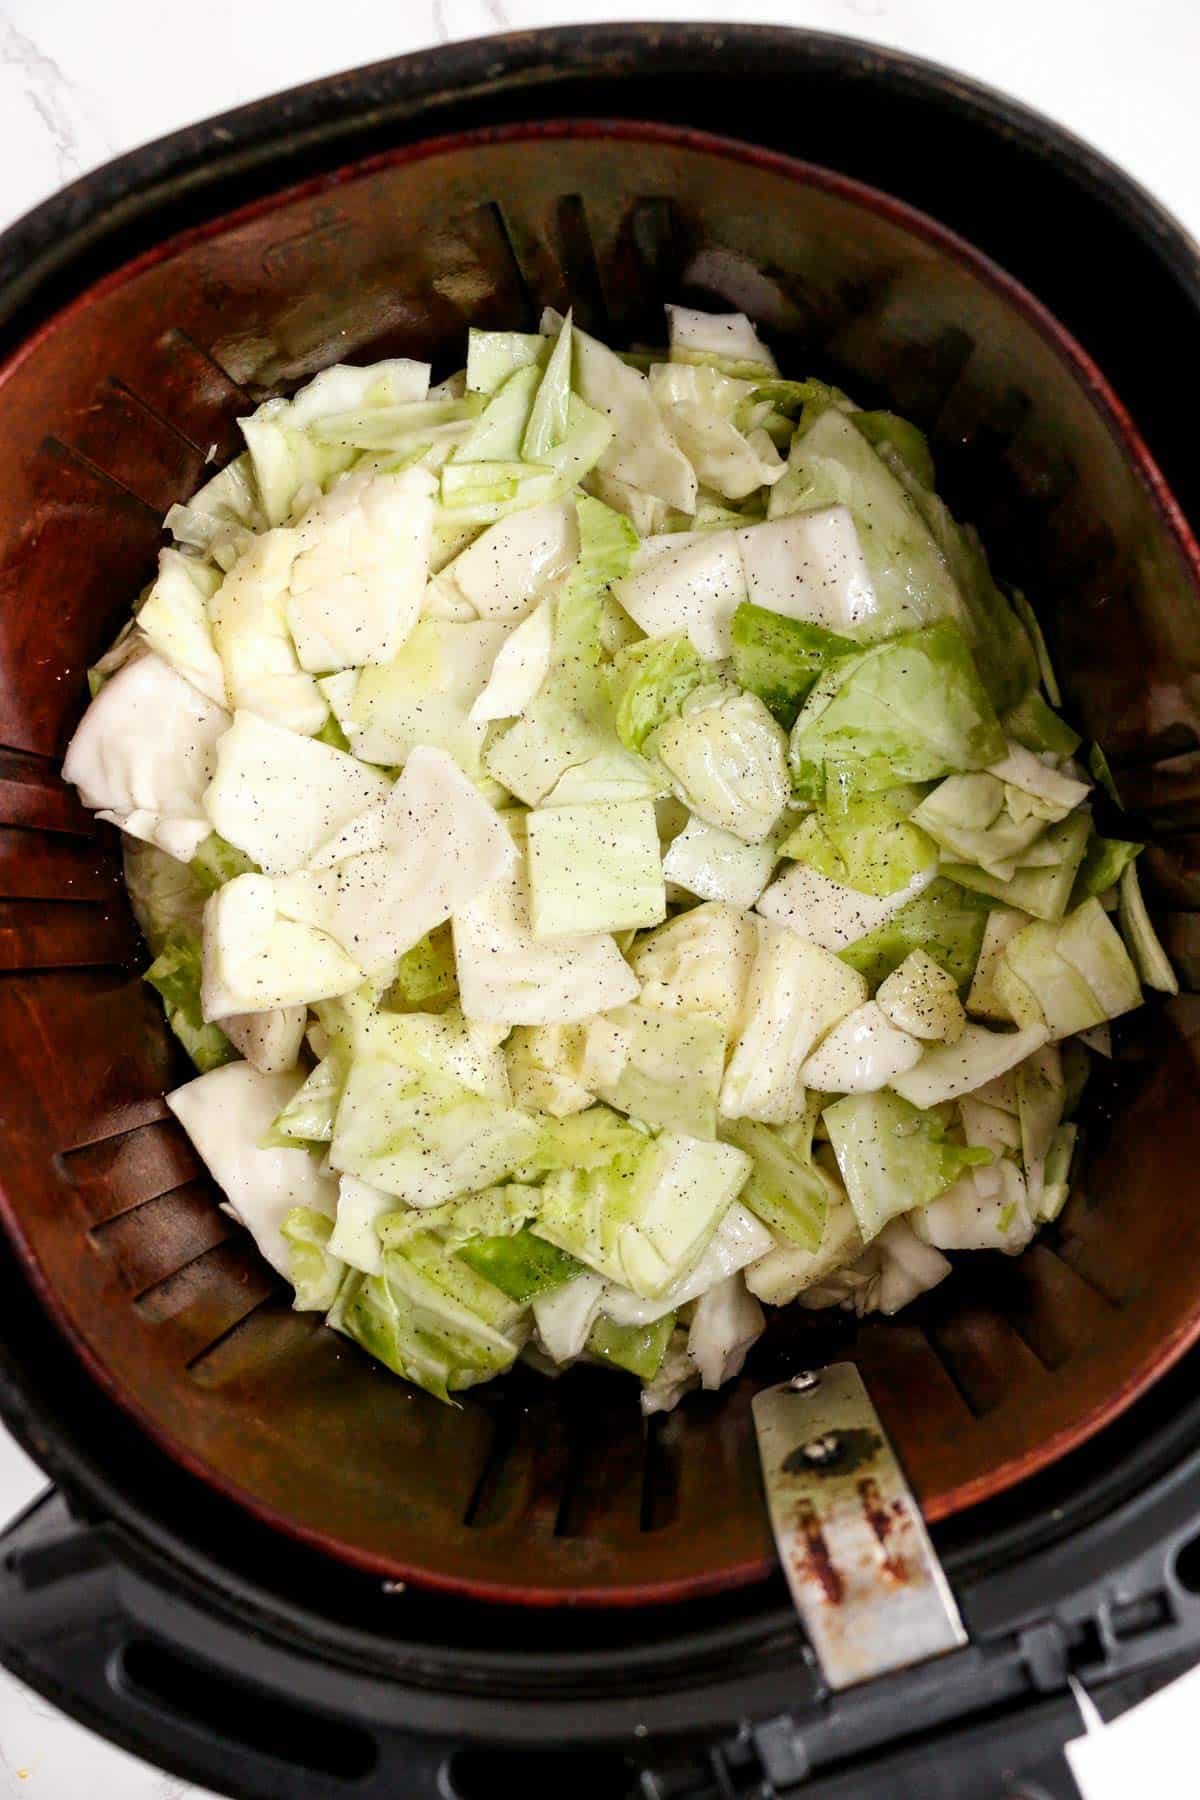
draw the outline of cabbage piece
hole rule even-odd
[[[1007,943],[995,982],[996,992],[1020,1022],[1043,1021],[1051,1039],[1065,1038],[1140,1005],[1142,987],[1119,935],[1094,897],[1058,922],[1034,920]]]
[[[1026,747],[1009,739],[1005,756],[990,766],[988,773],[1007,785],[1027,794],[1043,804],[1042,816],[1051,822],[1063,817],[1088,798],[1090,785],[1050,766]]]
[[[333,1218],[336,1201],[336,1181],[321,1173],[319,1163],[302,1148],[260,1147],[277,1115],[302,1083],[295,1073],[266,1074],[239,1060],[202,1075],[166,1096],[167,1102],[223,1193],[231,1214],[250,1231],[263,1257],[286,1278],[291,1274],[291,1248],[282,1229],[291,1209],[301,1207]]]
[[[517,511],[487,529],[445,569],[445,575],[481,617],[514,622],[523,619],[570,569],[579,554],[579,535],[574,501],[558,500]]]
[[[199,1071],[206,1072],[230,1061],[239,1049],[218,1025],[205,1022],[201,998],[202,964],[200,936],[197,932],[177,928],[167,938],[143,978],[160,994],[169,1026]]]
[[[853,641],[805,618],[789,617],[764,605],[743,601],[735,608],[730,625],[731,649],[735,676],[741,686],[758,695],[785,729],[791,728],[805,699],[825,666],[836,658],[856,652]]]
[[[1125,870],[1145,848],[1141,843],[1092,835],[1088,840],[1084,856],[1076,876],[1070,900],[1075,905],[1090,897],[1101,897],[1117,886]]]
[[[906,784],[877,793],[843,795],[837,782],[827,784],[824,807],[807,814],[781,846],[781,854],[807,864],[824,876],[861,894],[883,898],[902,893],[911,898],[916,881],[933,881],[937,868],[937,845],[917,823],[921,790]]]
[[[605,473],[690,515],[695,509],[697,486],[695,473],[671,433],[645,375],[625,364],[613,351],[578,329],[573,332],[575,390],[586,404],[606,415],[613,427],[613,438],[599,459],[599,468]],[[543,328],[558,329],[556,317],[543,318]]]
[[[532,813],[528,819],[528,860],[531,924],[537,938],[555,938],[594,932],[614,932],[653,926],[666,918],[665,890],[653,804],[647,800],[630,800],[586,806],[561,806]]]
[[[1003,1157],[991,1166],[968,1171],[930,1203],[911,1212],[909,1226],[921,1241],[941,1250],[997,1250],[1006,1255],[1017,1255],[1028,1245],[1038,1228],[1029,1208],[1025,1178],[1013,1162]]]
[[[779,854],[773,841],[749,844],[732,833],[690,816],[684,830],[673,838],[661,865],[666,880],[704,899],[728,902],[739,907],[752,907],[764,891]]]
[[[455,1002],[458,992],[451,929],[448,922],[433,929],[400,957],[393,979],[385,994],[383,1004],[388,1010],[438,1012]]]
[[[803,418],[792,440],[787,475],[773,488],[767,512],[772,520],[793,513],[839,505],[848,509],[855,525],[872,593],[872,604],[857,621],[857,634],[864,638],[881,638],[944,620],[961,621],[965,611],[958,586],[943,554],[911,494],[846,414],[833,405],[820,410],[810,424]]]
[[[1179,993],[1179,982],[1153,927],[1142,896],[1136,867],[1131,861],[1120,877],[1120,918],[1122,930],[1136,963],[1142,982],[1155,990],[1174,995]]]
[[[153,956],[158,956],[176,933],[189,936],[198,943],[202,927],[203,909],[210,888],[193,868],[152,844],[127,836],[122,841],[124,882],[136,922]]]
[[[1062,1120],[1066,1097],[1061,1055],[1055,1044],[1047,1043],[1017,1067],[1016,1074],[1022,1164],[1027,1172],[1037,1163],[1044,1162],[1055,1132]]]
[[[569,311],[560,328],[533,400],[521,447],[521,454],[526,460],[536,463],[564,441],[568,427],[568,408],[571,390],[572,348],[572,316]]]
[[[1012,599],[1013,607],[1026,631],[1034,650],[1042,683],[1053,706],[1061,706],[1062,696],[1049,653],[1047,645],[1034,609],[1023,593],[1014,589]]]
[[[483,465],[493,465],[498,472],[513,467],[521,473],[532,473],[537,467],[522,457],[522,446],[534,400],[542,381],[542,367],[534,362],[514,369],[493,392],[466,437],[455,447],[448,465],[466,466],[470,471],[481,471]],[[444,502],[448,494],[443,482],[442,498]],[[542,465],[540,472],[548,476],[549,470]]]
[[[916,949],[879,985],[875,999],[886,1018],[895,1026],[919,1039],[956,1043],[967,1021],[954,977],[923,950]]]
[[[104,820],[187,863],[210,832],[201,802],[230,723],[229,714],[204,696],[160,657],[150,652],[127,663],[108,680],[87,709],[68,746],[63,763],[63,778],[78,788],[82,802]]]
[[[875,1001],[868,1001],[843,1018],[823,1038],[801,1067],[800,1078],[806,1087],[833,1093],[866,1093],[882,1088],[916,1064],[923,1050],[919,1039],[892,1023]]]
[[[321,445],[293,423],[289,401],[277,397],[263,403],[254,414],[238,421],[249,456],[259,508],[269,528],[286,526],[301,495],[322,489],[352,464],[356,453],[350,448]]]
[[[487,683],[468,711],[470,724],[517,717],[524,712],[541,687],[551,667],[553,642],[553,614],[550,602],[543,602],[515,627],[498,652]]]
[[[1013,1068],[1045,1043],[1048,1035],[1045,1025],[1032,1024],[1011,1033],[991,1031],[970,1021],[954,1044],[936,1044],[925,1049],[919,1061],[909,1070],[894,1077],[892,1085],[897,1094],[919,1108],[928,1108],[976,1090]]]
[[[1081,741],[1080,736],[1052,710],[1040,693],[1035,688],[1017,706],[1004,713],[1002,721],[1007,736],[1039,756],[1048,755],[1060,760],[1073,756]]]
[[[544,335],[528,333],[490,331],[472,327],[468,334],[468,356],[465,375],[466,390],[486,394],[494,393],[510,375],[520,368],[544,364],[550,353],[550,344]]]
[[[765,1330],[765,1316],[756,1299],[748,1293],[744,1278],[737,1273],[704,1293],[697,1302],[689,1330],[688,1353],[700,1374],[704,1389],[717,1389],[740,1374],[749,1350]]]
[[[814,1251],[798,1243],[778,1242],[744,1272],[748,1290],[767,1304],[781,1305],[791,1301],[806,1288],[817,1285],[838,1269],[857,1260],[864,1248],[853,1209],[839,1183],[831,1178],[827,1184],[828,1202],[818,1246]]]
[[[786,467],[769,435],[754,423],[741,430],[741,415],[754,390],[751,385],[709,367],[673,362],[652,364],[648,372],[651,392],[674,438],[692,466],[701,487],[730,500],[742,500],[782,477]]]
[[[1030,850],[1046,831],[1046,821],[1035,812],[1015,819],[1006,805],[1006,786],[987,771],[947,777],[914,811],[911,819],[941,848],[947,862],[975,863],[999,880],[1009,881],[1025,863]]]
[[[670,1338],[661,1365],[652,1380],[643,1383],[640,1398],[641,1411],[644,1417],[651,1417],[660,1412],[672,1411],[685,1394],[699,1384],[699,1371],[688,1350],[688,1332],[677,1325]]]
[[[730,531],[669,532],[645,539],[639,546],[629,574],[615,583],[615,596],[627,613],[651,638],[684,631],[700,656],[714,660],[730,655],[732,618],[747,592],[736,532]]]
[[[597,1170],[562,1170],[547,1177],[538,1232],[598,1273],[648,1299],[657,1297],[696,1264],[749,1172],[750,1159],[736,1147],[668,1132]]]
[[[954,883],[941,878],[929,883],[923,876],[915,897],[891,896],[886,904],[902,901],[885,920],[838,952],[845,963],[862,973],[871,985],[878,986],[915,948],[923,948],[964,987],[969,981],[978,956],[987,917],[986,906]],[[863,905],[883,906],[884,902],[866,901],[859,897]]]
[[[537,938],[531,924],[528,876],[523,855],[511,868],[456,911],[452,920],[455,955],[463,1008],[468,1017],[507,1025],[569,1023],[634,999],[639,983],[609,934],[598,932],[547,940]]]
[[[261,872],[257,864],[243,852],[228,842],[218,832],[212,831],[200,846],[189,865],[190,874],[206,896],[240,874]]]
[[[605,1284],[602,1301],[604,1313],[617,1324],[648,1324],[670,1312],[677,1312],[704,1293],[761,1258],[769,1249],[772,1242],[771,1232],[739,1198],[727,1208],[701,1257],[688,1271],[654,1299],[644,1299],[631,1290],[612,1283]]]
[[[295,551],[284,612],[301,668],[314,674],[393,660],[418,618],[428,576],[433,520],[433,479],[425,469],[412,467],[395,474],[350,474],[306,511],[292,535]]]
[[[223,665],[215,647],[207,607],[222,582],[221,572],[199,559],[166,547],[159,553],[158,574],[137,612],[137,625],[150,647],[218,707],[228,709],[230,704]]]
[[[776,614],[803,621],[845,637],[877,634],[866,631],[877,609],[876,597],[854,518],[846,506],[834,505],[801,512],[744,528],[736,534],[749,601]]]
[[[857,410],[850,414],[853,424],[875,448],[885,447],[889,453],[888,466],[895,469],[891,456],[897,458],[919,486],[932,491],[936,485],[936,472],[925,434],[909,421],[893,413],[880,410],[867,411]]]
[[[321,685],[357,757],[369,762],[401,766],[416,746],[423,745],[446,751],[468,775],[479,775],[487,722],[471,719],[471,710],[486,686],[508,631],[495,621],[453,622],[424,618],[417,623],[396,657],[388,663],[328,678]]]
[[[789,798],[785,736],[762,702],[753,694],[741,693],[729,696],[698,689],[677,716],[656,727],[645,746],[673,777],[677,795],[702,819],[752,844],[769,837]]]
[[[336,1113],[347,1071],[347,1062],[342,1054],[326,1054],[292,1094],[272,1125],[267,1141],[273,1144],[322,1144],[331,1141]]]
[[[586,1352],[600,1361],[625,1370],[646,1381],[652,1380],[661,1365],[674,1325],[674,1313],[667,1313],[650,1325],[618,1325],[602,1313],[596,1320],[585,1345]]]
[[[955,772],[986,767],[1005,753],[1005,738],[961,633],[951,625],[941,624],[893,638],[858,655],[834,662],[817,681],[796,722],[791,739],[791,763],[802,792],[820,799],[827,764],[853,760],[868,766],[856,772],[863,786],[890,787],[902,781],[928,781]]]
[[[809,1096],[803,1117],[795,1124],[776,1128],[746,1119],[722,1122],[722,1136],[750,1155],[754,1164],[740,1196],[740,1205],[749,1208],[776,1236],[815,1255],[825,1235],[827,1213],[838,1197],[826,1173],[813,1162],[811,1140],[819,1103]]]
[[[284,875],[300,867],[324,841],[391,790],[387,778],[348,755],[247,712],[240,712],[218,743],[215,771],[203,799],[210,826],[247,855],[268,875]]]
[[[640,987],[641,1006],[690,1015],[707,1013],[720,1020],[730,1044],[737,1036],[758,944],[759,928],[756,918],[734,906],[715,902],[701,905],[663,925],[637,944],[631,955],[631,968]]]
[[[716,1136],[717,1104],[724,1070],[725,1034],[721,1021],[709,1015],[674,1015],[655,1008],[628,1005],[599,1016],[587,1026],[581,1065],[590,1088],[606,1103],[655,1129],[675,1130],[701,1139]],[[587,1070],[599,1071],[589,1079]]]
[[[1007,880],[967,863],[944,862],[943,873],[953,881],[1041,919],[1060,919],[1068,904],[1091,830],[1091,820],[1087,811],[1077,811],[1047,829],[1038,844],[1039,866],[1021,867]]]
[[[634,799],[658,799],[667,792],[666,778],[641,758],[613,747],[566,769],[540,803],[542,807],[550,808],[562,805],[587,805]]]
[[[936,1115],[919,1109],[895,1091],[882,1090],[876,1093],[849,1096],[825,1108],[822,1116],[864,1242],[869,1243],[891,1219],[935,1198],[957,1178],[963,1169],[991,1161],[991,1152],[950,1142]]]
[[[801,1067],[823,1035],[867,998],[866,982],[831,953],[777,928],[763,925],[748,984],[742,1023],[728,1065],[720,1099],[721,1112],[729,1118],[746,1117],[769,1123],[785,1123],[801,1115],[804,1107],[804,1093],[800,1078]]]
[[[349,1266],[369,1275],[380,1275],[383,1271],[383,1253],[378,1230],[379,1221],[395,1208],[394,1197],[352,1175],[342,1174],[339,1178],[337,1210],[329,1247],[332,1253]]]
[[[112,644],[87,671],[87,680],[90,699],[95,699],[107,681],[128,663],[148,653],[150,648],[146,635],[141,631],[135,617],[128,619]]]
[[[330,1151],[330,1163],[339,1173],[351,1174],[412,1206],[430,1207],[503,1180],[520,1166],[538,1136],[535,1121],[505,1103],[476,1092],[452,1075],[379,1054],[354,1057],[339,1106]]]
[[[935,880],[936,868],[921,869],[900,891],[884,896],[871,896],[830,877],[805,863],[795,863],[781,872],[760,897],[755,908],[767,920],[826,950],[842,951],[861,942],[874,952],[874,939],[887,937],[890,921],[898,920]],[[906,942],[895,958],[900,961],[908,948]]]
[[[328,1247],[334,1223],[327,1215],[306,1207],[294,1207],[285,1216],[281,1229],[282,1235],[290,1251],[290,1263],[286,1273],[295,1290],[293,1310],[327,1312],[333,1305],[345,1274],[345,1265]]]
[[[256,1069],[268,1073],[289,1071],[297,1067],[307,1021],[306,1007],[296,1006],[265,1011],[231,1014],[222,1019],[222,1030],[233,1046]]]
[[[433,1233],[415,1236],[385,1255],[383,1274],[366,1278],[342,1314],[341,1328],[384,1364],[446,1402],[451,1393],[490,1378],[510,1366],[522,1346],[521,1309],[463,1263]]]
[[[513,1101],[526,1110],[545,1112],[557,1118],[567,1117],[590,1107],[596,1096],[582,1079],[583,1029],[577,1025],[540,1025],[528,1027],[517,1027],[508,1038],[504,1049]]]
[[[560,1288],[582,1272],[582,1266],[573,1258],[527,1229],[522,1229],[513,1234],[474,1238],[457,1250],[458,1258],[515,1302],[526,1305],[542,1294]]]
[[[239,556],[208,604],[213,641],[223,666],[230,704],[306,736],[318,732],[328,715],[328,706],[311,674],[302,669],[289,629],[288,610],[291,575],[299,544],[297,533],[280,528],[253,539]]]
[[[628,566],[631,534],[626,522],[599,501],[583,498],[577,504],[581,547],[579,558],[555,603],[553,660],[550,671],[523,717],[492,744],[487,757],[488,773],[528,805],[538,805],[570,767],[619,751],[605,672],[601,628],[608,584]]]
[[[744,313],[715,313],[668,304],[665,309],[667,319],[671,359],[679,363],[711,365],[729,375],[752,378],[778,373],[775,358]]]
[[[1069,1182],[1071,1165],[1078,1139],[1078,1127],[1073,1124],[1060,1125],[1055,1132],[1044,1162],[1042,1186],[1037,1201],[1037,1217],[1040,1222],[1049,1222],[1058,1217],[1069,1196]]]
[[[220,1020],[233,1015],[300,1006],[348,992],[360,985],[363,972],[325,932],[280,916],[272,881],[262,874],[246,874],[223,886],[206,903],[204,917],[202,1002],[205,1020]]]
[[[998,1021],[1008,1020],[1011,1016],[1004,1002],[996,990],[996,979],[1006,948],[1016,935],[1032,922],[1030,915],[1015,909],[999,907],[988,912],[977,963],[966,1002],[966,1010],[973,1015]]]
[[[615,710],[615,725],[618,736],[628,752],[640,752],[654,728],[679,714],[688,698],[698,689],[713,682],[720,672],[697,653],[686,634],[678,631],[668,636],[641,640],[622,649],[616,657],[609,675],[609,687]]]
[[[378,805],[358,815],[312,858],[311,866],[280,880],[274,889],[279,915],[328,933],[367,974],[379,975],[513,865],[515,853],[507,826],[448,755],[436,748],[414,748],[397,782]]]
[[[599,1312],[606,1285],[602,1277],[587,1270],[560,1287],[534,1297],[532,1309],[539,1340],[547,1355],[560,1364],[570,1363],[581,1355]]]
[[[264,528],[268,524],[261,510],[250,455],[244,451],[194,493],[185,505],[177,504],[168,509],[163,522],[176,541],[211,557],[223,568],[227,568],[246,542],[248,535]]]

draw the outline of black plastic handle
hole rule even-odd
[[[60,1494],[50,1489],[0,1536],[0,1662],[66,1713],[147,1761],[238,1800],[479,1800],[515,1790],[526,1800],[619,1800],[638,1791],[639,1776],[623,1758],[603,1751],[476,1746],[321,1713],[278,1692],[267,1692],[234,1672],[206,1664],[147,1628],[125,1602],[126,1589],[112,1531],[73,1520]]]

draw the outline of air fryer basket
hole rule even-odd
[[[626,120],[575,120],[477,130],[375,155],[185,233],[100,280],[49,321],[0,373],[0,714],[0,1097],[7,1140],[1,1212],[32,1283],[94,1376],[178,1462],[283,1531],[365,1569],[494,1599],[604,1603],[679,1599],[759,1579],[772,1562],[747,1404],[757,1382],[831,1352],[857,1358],[928,1516],[941,1519],[1043,1468],[1120,1412],[1200,1334],[1200,1216],[1186,1204],[1198,1121],[1188,997],[1121,1022],[1113,1074],[1098,1080],[1076,1192],[1061,1222],[1018,1260],[969,1256],[942,1289],[895,1323],[783,1317],[737,1387],[644,1428],[629,1388],[586,1370],[549,1384],[520,1373],[451,1411],[397,1381],[289,1305],[241,1232],[231,1225],[161,1097],[186,1072],[144,985],[112,836],[96,830],[58,779],[57,761],[84,700],[83,670],[111,638],[153,563],[162,512],[237,448],[237,416],[332,362],[412,354],[454,367],[469,325],[529,329],[543,304],[574,304],[580,323],[618,341],[659,338],[662,300],[742,307],[761,323],[787,372],[827,374],[927,427],[950,502],[980,526],[999,572],[1027,587],[1046,623],[1075,722],[1103,742],[1159,843],[1151,864],[1171,904],[1194,905],[1186,825],[1189,767],[1200,637],[1196,548],[1140,441],[1095,366],[1026,292],[937,224],[844,176],[687,129]],[[1188,974],[1189,914],[1167,916],[1168,944]]]

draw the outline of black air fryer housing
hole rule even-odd
[[[117,1403],[102,1352],[74,1331],[82,1362],[47,1313],[72,1311],[29,1246],[0,1238],[0,1408],[57,1487],[0,1539],[0,1656],[16,1673],[97,1730],[194,1780],[256,1800],[325,1796],[478,1796],[511,1786],[526,1797],[786,1793],[857,1796],[1072,1795],[1058,1746],[1082,1728],[1066,1679],[1078,1673],[1103,1707],[1117,1709],[1191,1662],[1200,1641],[1200,1412],[1195,1351],[1122,1412],[1148,1367],[1097,1408],[1116,1421],[1056,1461],[1031,1445],[1024,1466],[1042,1470],[967,1511],[960,1492],[935,1533],[973,1641],[955,1656],[832,1698],[825,1693],[779,1582],[721,1543],[722,1507],[745,1530],[748,1438],[731,1439],[729,1402],[691,1407],[686,1442],[737,1442],[738,1505],[714,1486],[705,1555],[724,1573],[707,1583],[675,1546],[673,1604],[647,1605],[658,1491],[653,1468],[643,1474],[638,1580],[610,1593],[623,1607],[534,1609],[461,1594],[435,1594],[336,1560],[273,1525],[201,1479],[202,1452],[173,1456]],[[281,95],[135,152],[69,188],[0,238],[0,360],[35,342],[50,319],[106,276],[190,227],[345,166],[437,138],[552,120],[563,144],[675,125],[791,156],[876,186],[954,230],[1026,285],[1096,361],[1134,418],[1188,516],[1200,519],[1194,436],[1200,264],[1182,231],[1116,169],[1044,121],[945,72],[847,40],[763,28],[639,26],[520,34],[413,56]],[[105,872],[70,848],[26,855],[25,837],[78,828],[54,793],[43,711],[0,757],[0,876],[23,870],[0,904],[0,982],[89,964],[83,987],[127,939],[106,918],[100,949],[54,906],[64,870],[104,890]],[[1125,711],[1092,727],[1122,745],[1172,918],[1172,948],[1189,973],[1194,735],[1181,702],[1157,737],[1133,726],[1142,645],[1126,637],[1112,687]],[[1026,415],[997,413],[956,463],[952,433],[934,442],[963,494],[990,489]],[[1183,1046],[1195,1031],[1188,1001],[1128,1039],[1114,1090],[1145,1102],[1162,1032]],[[583,216],[567,198],[557,217],[563,272],[581,310],[603,301]],[[11,1220],[36,1179],[20,1094],[3,1095]],[[110,1135],[56,1140],[75,1182],[107,1192]],[[945,1336],[992,1279],[984,1264],[950,1282],[927,1329]],[[191,1199],[176,1219],[182,1264],[232,1252],[204,1236],[209,1211]],[[1194,1333],[1176,1271],[1177,1318],[1134,1322],[1165,1334],[1154,1365],[1167,1370]],[[630,240],[630,256],[671,256],[669,221],[650,210]],[[530,245],[514,244],[513,293],[551,279]],[[508,1420],[561,1420],[519,1381],[506,1401]],[[836,1333],[777,1343],[775,1374],[789,1356],[845,1347]],[[584,1371],[563,1420],[602,1403]],[[1190,1212],[1188,1193],[1142,1193],[1139,1204]],[[13,584],[0,595],[16,637],[29,626]],[[13,985],[0,998],[0,1037],[24,1003]],[[853,1347],[885,1376],[887,1338]],[[1093,1388],[1104,1391],[1104,1343],[1088,1342]],[[152,1110],[124,1118],[125,1138],[158,1128]],[[655,131],[643,131],[648,196],[654,195]],[[66,457],[75,471],[103,466],[78,442]],[[302,1411],[289,1423],[297,1466],[303,1466]],[[970,1427],[987,1433],[989,1409],[976,1392]],[[1044,1324],[1033,1319],[1030,1339],[1052,1366]],[[173,426],[158,414],[142,421],[148,442]],[[236,328],[239,295],[216,296]],[[899,1382],[889,1401],[901,1425],[906,1392]],[[0,716],[19,715],[15,681]],[[114,1055],[114,1089],[133,1080]],[[90,1298],[85,1264],[75,1311]],[[869,314],[870,292],[845,301]],[[559,1535],[570,1506],[554,1500]]]

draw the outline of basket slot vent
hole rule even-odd
[[[575,1408],[570,1460],[554,1533],[565,1538],[604,1537],[624,1538],[640,1530],[649,1466],[647,1435],[640,1414],[624,1394],[625,1405],[616,1407],[612,1396],[588,1393]],[[592,1372],[579,1371],[581,1377]]]
[[[275,1277],[259,1257],[249,1237],[238,1237],[209,1248],[134,1298],[134,1304],[140,1316],[149,1323],[171,1325],[185,1359],[194,1358],[269,1296],[275,1289]]]
[[[504,1512],[503,1497],[506,1485],[506,1476],[516,1444],[518,1425],[518,1414],[515,1401],[510,1401],[493,1419],[491,1440],[477,1480],[470,1494],[463,1516],[463,1524],[470,1529],[485,1529],[497,1522]]]
[[[301,1339],[314,1340],[323,1331],[324,1319],[319,1313],[296,1313],[286,1297],[273,1288],[215,1338],[190,1354],[185,1362],[191,1380],[208,1389],[230,1388],[270,1368],[274,1373],[284,1361],[298,1360]]]
[[[161,417],[150,402],[144,401],[120,381],[110,376],[101,381],[87,408],[80,413],[72,429],[67,451],[95,472],[143,504],[159,519],[177,497],[192,490],[198,484],[207,446],[203,449]]]
[[[0,900],[0,972],[115,966],[128,962],[135,948],[136,934],[127,909],[118,909],[115,899],[112,908],[53,901]]]
[[[111,857],[99,843],[77,843],[26,829],[13,829],[0,824],[0,899],[33,899],[65,902],[106,902],[115,899],[120,890],[120,877]]]
[[[0,748],[0,819],[5,827],[16,827],[48,833],[60,833],[94,840],[97,832],[96,821],[83,806],[74,790],[62,782],[59,762],[55,759],[12,748]]]
[[[660,1531],[676,1523],[680,1507],[680,1428],[678,1415],[659,1413],[647,1419],[645,1430],[643,1476],[641,1486],[639,1512],[640,1530],[649,1533]]]
[[[1056,1245],[1042,1244],[1043,1253],[1059,1260],[1070,1273],[1114,1312],[1126,1304],[1126,1296],[1115,1291],[1107,1277],[1113,1266],[1110,1245],[1107,1257],[1102,1246],[1100,1253],[1104,1265],[1103,1270],[1096,1266],[1096,1255],[1088,1234],[1071,1232],[1069,1224],[1065,1222]],[[1071,1212],[1077,1214],[1083,1202],[1082,1192],[1074,1190],[1071,1197]]]
[[[205,1252],[228,1240],[236,1230],[232,1221],[216,1205],[211,1187],[203,1183],[191,1183],[139,1203],[92,1228],[90,1242],[110,1261],[124,1287],[141,1296]]]
[[[60,1176],[73,1190],[92,1225],[103,1226],[128,1211],[196,1180],[204,1171],[183,1131],[170,1119],[156,1122],[62,1154],[56,1159]],[[215,1210],[209,1189],[209,1208]]]
[[[926,1326],[930,1343],[973,1415],[980,1420],[996,1410],[1013,1392],[1040,1384],[1047,1377],[1045,1367],[1008,1321],[991,1307],[970,1304],[959,1288],[959,1304],[955,1312]]]
[[[578,193],[560,197],[555,210],[556,238],[559,258],[576,323],[587,332],[603,338],[611,336],[611,326],[594,247],[582,197]]]
[[[1054,1372],[1075,1353],[1098,1340],[1112,1327],[1115,1307],[1042,1243],[1034,1242],[1020,1259],[993,1258],[990,1274],[991,1291],[1000,1311],[1046,1369]]]

